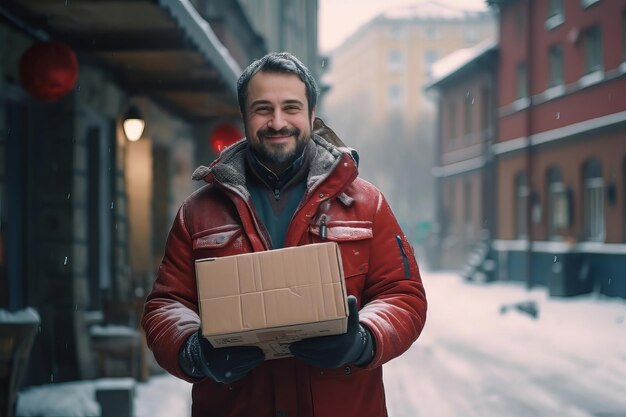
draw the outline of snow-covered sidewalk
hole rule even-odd
[[[549,298],[545,287],[526,291],[522,283],[496,283],[481,285],[465,283],[455,273],[424,273],[423,277],[429,302],[429,310],[426,328],[417,343],[402,356],[385,365],[385,380],[390,417],[435,416],[439,417],[480,416],[586,417],[596,415],[626,416],[626,300],[587,295],[573,298]],[[18,416],[67,417],[98,416],[100,411],[94,396],[97,380],[29,388],[22,392],[18,400]],[[149,382],[135,384],[135,417],[154,417],[189,416],[191,385],[165,374],[152,377]],[[515,308],[506,308],[521,302],[530,302],[538,308],[537,318]]]

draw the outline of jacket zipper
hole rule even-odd
[[[408,261],[408,258],[405,252],[400,235],[396,235],[396,241],[398,245],[403,261],[405,278],[410,278],[410,269]]]
[[[322,215],[321,219],[320,228],[320,234],[321,240],[326,240],[327,236],[327,232],[326,217],[325,215]]]

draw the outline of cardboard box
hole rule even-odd
[[[291,356],[288,347],[292,342],[306,338],[345,333],[347,329],[347,310],[346,292],[340,253],[338,245],[331,242],[217,258],[195,260],[202,332],[214,347],[253,345],[259,346],[265,353],[267,360]]]

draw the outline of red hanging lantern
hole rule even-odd
[[[73,50],[65,44],[58,42],[37,42],[25,51],[20,60],[19,67],[20,80],[24,88],[33,96],[44,101],[51,102],[57,100],[70,92],[74,87],[78,77],[78,64],[76,56]]]
[[[215,127],[212,131],[209,139],[212,149],[218,154],[227,147],[233,144],[244,137],[240,130],[237,126],[230,123],[221,123]]]

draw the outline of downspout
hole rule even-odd
[[[441,269],[441,257],[443,233],[443,222],[448,220],[442,215],[443,201],[443,181],[441,176],[434,176],[436,194],[435,199],[436,233],[434,245],[433,262],[432,269]],[[441,90],[437,91],[437,101],[438,105],[437,120],[435,125],[434,144],[435,169],[439,169],[442,165],[442,157],[441,153],[443,137],[443,114],[444,110]]]
[[[529,100],[525,115],[525,135],[527,139],[526,159],[527,184],[529,191],[529,196],[527,206],[526,220],[527,226],[527,236],[528,242],[526,250],[526,280],[527,288],[531,289],[534,285],[532,274],[533,255],[532,251],[533,233],[532,213],[534,205],[532,199],[533,191],[533,153],[531,141],[532,129],[532,114],[533,104],[532,100],[533,68],[533,45],[532,29],[533,7],[532,9],[533,0],[526,0],[527,7],[526,30],[526,95]]]

